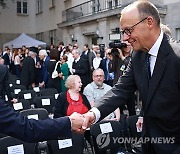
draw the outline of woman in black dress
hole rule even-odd
[[[60,84],[60,80],[61,80],[59,76],[55,78],[52,78],[52,73],[54,70],[55,66],[58,61],[59,57],[58,59],[58,50],[54,49],[52,49],[51,51],[50,49],[49,57],[50,55],[50,60],[48,64],[48,82],[47,87],[49,88],[53,88],[57,89],[58,93],[62,92],[61,91]],[[60,63],[58,63],[57,68],[58,69],[56,69],[59,75],[61,75],[60,68]]]

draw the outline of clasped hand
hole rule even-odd
[[[82,115],[76,112],[75,112],[69,116],[69,118],[71,122],[71,127],[73,131],[80,133],[84,133],[86,129],[90,127],[95,121],[95,117],[93,112],[88,112]]]

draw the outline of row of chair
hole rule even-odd
[[[19,90],[19,93],[17,95],[15,94],[12,92],[12,96],[14,94],[14,97],[18,99],[18,102],[14,104],[11,104],[13,103],[7,101],[9,105],[15,109],[17,111],[21,111],[26,109],[35,108],[44,108],[49,112],[47,113],[52,114],[53,112],[54,107],[56,102],[56,100],[59,94],[58,94],[57,90],[53,88],[41,89],[38,93],[33,90],[24,90],[22,85],[15,85],[14,87],[13,85],[12,91],[15,90],[13,91]]]
[[[90,140],[88,141],[91,146],[90,152],[87,146],[87,141],[84,136],[85,135],[80,134],[72,133],[72,146],[61,149],[59,140],[46,141],[42,142],[32,143],[26,143],[12,137],[7,136],[0,139],[0,143],[1,147],[0,149],[0,153],[4,154],[8,154],[8,147],[20,149],[23,144],[23,149],[25,154],[37,154],[41,153],[52,154],[64,153],[69,154],[73,153],[76,154],[83,154],[84,147],[88,153],[98,154],[102,153],[106,153],[113,154],[118,152],[123,153],[133,153],[133,149],[137,154],[141,154],[141,149],[135,148],[131,145],[124,144],[114,143],[113,137],[125,137],[129,136],[134,137],[139,137],[142,135],[139,133],[137,133],[135,125],[138,116],[130,117],[127,122],[125,117],[121,116],[120,122],[116,121],[102,121],[91,126],[90,131]],[[53,108],[57,99],[58,93],[56,89],[40,89],[37,87],[31,90],[27,90],[24,86],[20,84],[20,81],[14,80],[12,85],[10,85],[12,94],[17,98],[18,98],[19,102],[15,104],[10,103],[14,109],[21,112],[25,116],[29,118],[40,119],[45,119],[49,118],[49,114],[53,112]],[[102,132],[101,128],[103,123],[111,126],[112,130],[111,132]],[[32,109],[32,104],[36,108]],[[109,138],[109,141],[105,140]],[[103,144],[108,142],[108,144]]]
[[[16,152],[20,154],[43,154],[41,153],[48,154],[70,154],[72,153],[77,154],[81,154],[83,153],[84,145],[84,136],[81,134],[77,134],[74,132],[72,132],[72,146],[70,147],[66,147],[62,148],[60,145],[60,141],[64,141],[62,140],[53,140],[41,142],[33,143],[27,143],[25,142],[9,136],[3,135],[5,134],[0,134],[1,138],[0,139],[0,154],[10,154],[10,151],[16,153]],[[49,114],[46,109],[40,108],[33,108],[35,109],[30,109],[21,111],[20,113],[28,118],[39,119],[43,120],[49,118]]]
[[[112,138],[123,137],[141,137],[141,133],[137,134],[133,132],[135,132],[135,123],[137,119],[137,116],[135,116],[130,118],[127,122],[127,126],[124,126],[123,121],[117,122],[119,121],[102,121],[95,124],[90,127],[90,138],[91,150],[87,152],[94,154],[103,154],[101,153],[108,154],[114,154],[118,152],[129,154],[135,153],[137,154],[141,154],[141,149],[139,148],[133,147],[132,145],[128,145],[124,143],[114,142],[115,140]],[[0,139],[0,146],[1,144],[0,153],[3,154],[9,154],[7,149],[10,149],[23,150],[24,154],[41,154],[39,153],[44,152],[47,154],[72,154],[70,153],[78,154],[82,154],[84,150],[85,144],[84,135],[82,134],[78,134],[74,132],[72,132],[72,146],[62,148],[60,142],[62,140],[55,140],[33,143],[26,143],[20,140],[7,136]],[[21,112],[23,115],[29,117],[27,118],[32,118],[37,117],[34,115],[38,115],[38,118],[43,120],[48,118],[48,112],[44,109],[29,109]],[[112,128],[107,130],[110,132],[103,132],[102,128],[104,127],[101,125],[110,125],[107,127],[111,127]]]
[[[27,99],[18,99],[18,102],[16,103],[8,102],[9,106],[13,107],[16,111],[21,111],[26,109],[35,108],[44,108],[49,112],[47,113],[52,114],[54,111],[54,109],[56,102],[55,98],[52,96],[37,96],[32,100],[31,101]]]
[[[24,99],[28,99],[33,98],[36,96],[56,96],[54,95],[59,93],[58,92],[55,88],[51,88],[41,89],[38,87],[34,87],[33,89],[29,90],[28,91],[24,85],[12,85],[14,86],[10,87],[11,92],[13,96],[13,97],[17,98],[20,97]],[[26,94],[28,95],[23,95]]]

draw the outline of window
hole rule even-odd
[[[49,8],[51,9],[55,7],[55,0],[49,0]]]
[[[108,5],[109,7],[107,8],[112,9],[112,1],[108,1]]]
[[[119,4],[118,0],[114,0],[114,5],[116,8]]]
[[[122,4],[122,0],[108,0],[106,1],[107,3],[107,8],[111,9],[114,8],[115,8],[121,5]]]
[[[36,35],[36,39],[42,41],[43,41],[43,32],[41,33],[37,33]]]
[[[56,44],[56,30],[52,30],[50,31],[49,32],[50,44]]]
[[[179,41],[180,41],[180,28],[176,28],[176,40]]]
[[[92,0],[92,12],[94,13],[99,11],[100,9],[100,4],[99,0]]]
[[[42,12],[42,0],[36,0],[36,5],[37,9],[36,7],[36,13],[38,13]]]
[[[51,6],[55,6],[55,0],[51,0]]]
[[[28,9],[27,0],[20,0],[18,1],[17,2],[17,13],[20,14],[28,14]]]

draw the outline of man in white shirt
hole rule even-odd
[[[180,153],[180,94],[180,74],[179,76],[180,68],[180,45],[174,42],[169,42],[168,38],[162,31],[160,27],[160,17],[156,7],[150,1],[136,1],[123,9],[121,13],[120,23],[123,36],[123,41],[128,41],[132,46],[134,51],[131,62],[129,64],[125,72],[114,87],[109,91],[105,95],[100,101],[101,105],[96,108],[91,109],[88,113],[84,115],[85,119],[82,128],[85,128],[94,122],[102,119],[110,113],[120,105],[124,104],[129,97],[135,90],[139,90],[142,99],[144,123],[143,128],[145,134],[143,135],[150,140],[143,143],[143,154],[161,154]],[[171,140],[171,142],[153,142],[153,137],[158,139],[163,138],[167,138]],[[147,75],[147,60],[149,63],[150,73]],[[149,59],[144,59],[146,58],[149,53]]]

